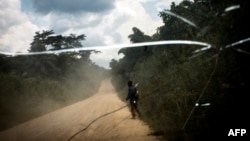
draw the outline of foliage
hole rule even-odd
[[[50,50],[57,50],[62,49],[73,48],[82,47],[81,41],[85,39],[85,35],[80,35],[76,36],[75,34],[70,34],[69,36],[55,35],[53,30],[46,30],[41,33],[39,32],[35,32],[36,35],[35,35],[32,43],[30,44],[31,46],[29,50],[30,52],[34,52]]]
[[[8,128],[17,124],[70,104],[74,102],[79,101],[90,96],[96,92],[101,82],[105,77],[107,75],[108,71],[94,64],[89,58],[90,54],[96,52],[92,51],[88,51],[84,52],[79,52],[54,54],[27,56],[16,56],[12,57],[0,56],[0,61],[1,65],[0,70],[0,84],[1,88],[0,97],[0,130]],[[51,50],[58,50],[68,48],[73,48],[82,47],[81,41],[84,40],[85,35],[78,35],[70,34],[69,36],[55,35],[53,31],[49,30],[50,31],[36,32],[32,43],[29,50],[31,52],[39,52]]]
[[[250,59],[249,55],[238,52],[235,48],[241,49],[246,52],[250,43],[245,43],[234,48],[225,48],[226,45],[248,37],[249,32],[240,32],[246,30],[250,31],[246,23],[247,7],[247,2],[230,0],[226,1],[192,1],[185,0],[178,4],[172,3],[170,10],[164,10],[158,13],[165,25],[157,28],[157,33],[148,38],[137,28],[133,28],[133,33],[129,37],[133,43],[157,40],[190,40],[207,42],[213,45],[212,49],[197,54],[193,54],[198,46],[174,45],[151,47],[149,51],[145,51],[141,48],[136,48],[122,49],[120,52],[124,53],[124,58],[117,60],[113,60],[110,65],[112,69],[113,79],[113,83],[116,87],[122,99],[127,92],[126,81],[131,80],[139,84],[138,88],[141,99],[139,105],[143,114],[142,119],[154,130],[154,134],[160,134],[167,140],[210,140],[223,134],[227,134],[225,130],[238,126],[244,127],[247,118],[239,119],[238,115],[245,116],[246,108],[246,93],[241,92],[248,87],[249,83],[249,65],[242,62]],[[192,26],[181,20],[169,14],[169,11],[183,17],[195,23],[196,27]],[[226,8],[233,5],[240,5],[241,9],[228,12],[224,12]],[[204,107],[195,107],[195,103],[210,103],[212,106]],[[232,123],[230,128],[228,123]],[[232,103],[234,107],[230,106]]]

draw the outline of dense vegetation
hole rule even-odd
[[[250,31],[248,17],[248,2],[243,0],[195,0],[193,1],[185,0],[178,4],[172,3],[171,8],[160,12],[159,15],[162,19],[164,25],[157,28],[157,32],[153,36],[145,35],[137,26],[132,29],[133,33],[128,36],[132,43],[136,43],[148,41],[175,40],[189,40],[206,42],[212,45],[212,48],[195,54],[194,51],[202,47],[190,45],[174,45],[134,48],[125,48],[120,50],[119,53],[123,53],[124,57],[119,60],[112,60],[110,66],[112,69],[112,81],[118,92],[121,99],[125,100],[127,92],[127,87],[126,83],[129,79],[136,83],[139,83],[138,88],[141,99],[139,105],[143,115],[142,118],[154,131],[154,135],[162,135],[167,141],[180,140],[215,140],[221,137],[229,139],[228,136],[229,129],[242,128],[246,128],[247,119],[247,94],[249,94],[249,77],[250,67],[249,42],[241,43],[232,47],[227,47],[232,43],[249,38]],[[168,14],[170,12],[179,15],[195,23],[193,26],[176,17]],[[235,10],[227,11],[229,6],[234,6]]]
[[[83,99],[88,97],[95,93],[99,86],[101,81],[108,71],[94,64],[89,58],[91,53],[96,53],[96,51],[86,51],[84,52],[71,52],[56,54],[22,56],[0,56],[0,85],[1,89],[0,96],[0,130],[8,128],[16,124],[30,119],[40,115],[54,110],[61,107]],[[29,52],[37,52],[82,47],[81,42],[85,39],[85,35],[76,35],[72,34],[68,36],[56,35],[50,30],[48,31],[36,32],[30,47]]]

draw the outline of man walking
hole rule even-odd
[[[138,97],[139,99],[137,92],[137,90],[135,86],[133,86],[132,81],[128,81],[128,94],[126,100],[129,100],[130,101],[130,105],[132,117],[134,119],[136,115],[135,111],[136,113],[137,111],[138,116],[141,116],[141,114],[137,106],[138,102]]]

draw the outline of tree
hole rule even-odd
[[[116,66],[118,63],[118,61],[114,59],[112,59],[109,65],[111,69],[116,67]]]
[[[170,11],[164,10],[158,14],[162,19],[164,25],[158,28],[157,33],[152,36],[153,39],[164,40],[192,40],[206,42],[212,44],[213,48],[205,51],[199,56],[189,59],[193,52],[198,46],[187,45],[170,45],[153,48],[151,55],[138,55],[138,51],[129,48],[120,50],[119,53],[124,53],[124,58],[120,59],[112,70],[117,72],[117,70],[123,68],[124,72],[118,73],[114,78],[116,84],[125,81],[117,78],[122,74],[131,73],[134,81],[141,81],[140,88],[142,94],[146,94],[145,99],[141,102],[145,116],[145,121],[157,132],[163,133],[167,140],[185,140],[189,139],[196,140],[204,139],[209,140],[221,134],[228,125],[229,122],[236,126],[242,126],[247,122],[245,113],[247,110],[247,94],[244,90],[248,91],[250,68],[247,64],[249,58],[248,51],[249,41],[243,44],[239,44],[233,48],[223,48],[227,45],[249,37],[249,21],[247,21],[249,2],[242,0],[231,0],[223,1],[209,0],[195,1],[193,2],[185,0],[178,4],[172,3]],[[129,35],[130,42],[143,42],[144,33],[133,27],[133,34]],[[210,102],[214,105],[207,109],[197,107],[193,113],[194,104],[197,102],[197,98],[202,102]],[[198,28],[190,25],[174,16],[169,15],[169,11],[185,18],[196,24]],[[239,9],[228,12],[224,10],[233,5],[240,5]],[[187,125],[185,123],[191,111],[193,112]],[[247,52],[243,53],[236,49],[240,49]],[[152,114],[151,111],[160,111]],[[178,134],[168,134],[171,133],[176,133],[177,130]],[[182,139],[183,136],[188,137]],[[128,69],[133,68],[134,70]]]
[[[54,34],[53,30],[47,30],[45,31],[41,32],[43,33],[37,32],[34,33],[37,35],[35,35],[32,43],[30,44],[31,46],[29,50],[31,52],[38,52],[45,51],[47,50],[46,45],[48,45],[48,37],[53,34]]]
[[[132,43],[138,43],[147,41],[151,41],[152,40],[150,36],[144,34],[141,30],[136,27],[134,27],[132,28],[133,34],[130,34],[128,37]]]
[[[81,41],[82,43],[83,39],[84,41],[86,36],[83,34],[79,35],[71,34],[69,36],[55,35],[53,30],[44,30],[46,31],[42,31],[42,33],[38,32],[35,32],[36,35],[35,35],[29,51],[31,52],[35,52],[51,50],[57,50],[62,49],[75,48],[82,47]]]
[[[122,66],[122,70],[120,67],[119,69],[124,71],[118,71],[119,72],[125,72],[129,73],[133,71],[135,65],[139,59],[143,57],[144,56],[148,55],[151,53],[151,49],[147,49],[149,48],[145,46],[144,49],[140,48],[123,48],[118,51],[118,54],[123,53],[124,55],[124,57],[119,61],[120,63],[121,64],[116,66]],[[149,35],[145,35],[139,28],[135,27],[132,28],[133,33],[128,36],[128,37],[132,43],[148,42],[153,40],[152,39]]]
[[[49,76],[54,77],[62,76],[67,72],[70,70],[74,70],[77,63],[91,63],[89,57],[92,51],[80,51],[78,52],[68,52],[59,54],[58,56],[52,55],[31,56],[30,62],[30,66],[33,68],[30,72],[30,74],[34,75],[43,76]],[[32,43],[30,44],[31,46],[29,50],[31,52],[39,52],[51,50],[57,50],[82,47],[82,41],[86,39],[84,34],[79,35],[73,34],[71,34],[67,36],[59,35],[55,35],[53,30],[44,30],[46,31],[39,32],[35,32],[35,35]]]

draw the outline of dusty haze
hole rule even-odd
[[[45,141],[80,140],[96,140],[104,140],[127,141],[125,140],[134,141],[153,141],[158,139],[153,136],[149,136],[150,130],[143,122],[137,119],[131,119],[129,109],[126,107],[118,111],[103,117],[98,120],[92,124],[85,130],[82,130],[87,126],[94,120],[101,116],[105,114],[113,111],[122,107],[127,104],[119,99],[109,79],[103,81],[97,93],[93,96],[87,99],[55,111],[42,116],[19,125],[7,130],[0,132],[0,139],[7,141],[24,141],[22,140],[28,141],[37,140]]]

